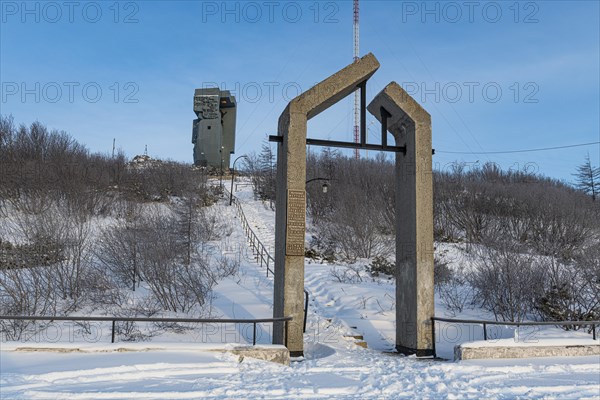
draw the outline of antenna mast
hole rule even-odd
[[[354,46],[353,58],[354,62],[358,61],[359,57],[359,0],[353,0],[353,48]],[[354,94],[354,142],[358,144],[360,140],[359,136],[360,116],[360,94],[357,89]],[[355,151],[355,158],[358,159],[360,158],[358,147]]]

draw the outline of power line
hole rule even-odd
[[[580,144],[551,147],[519,150],[499,151],[478,152],[474,151],[465,152],[459,151],[448,151],[436,150],[436,153],[457,154],[476,154],[480,155],[485,154],[502,154],[519,153],[532,152],[552,150],[568,148],[587,146],[593,145],[600,144],[600,141],[594,142]]]

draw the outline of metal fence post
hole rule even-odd
[[[255,234],[254,236],[256,241],[255,242],[256,260],[257,263],[259,260],[259,243],[258,238]]]
[[[112,321],[112,334],[111,343],[114,343],[115,337],[115,322],[117,321],[113,320]]]
[[[303,324],[303,333],[306,333],[307,317],[308,308],[309,298],[309,294],[306,289],[304,290],[305,296],[304,317]]]
[[[263,247],[261,242],[260,251],[260,265],[262,268],[263,262],[263,257],[264,249],[264,245]]]
[[[432,343],[433,357],[436,358],[436,347],[435,328],[435,318],[433,317],[431,318],[432,328]]]

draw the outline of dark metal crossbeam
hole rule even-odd
[[[376,144],[360,143],[316,139],[306,138],[306,144],[309,145],[331,147],[358,149],[381,151],[392,152],[405,152],[406,148],[405,146],[392,146]],[[283,137],[276,135],[269,135],[269,142],[276,142],[280,143],[283,142]]]
[[[390,146],[387,144],[388,124],[388,118],[392,115],[384,108],[380,107],[382,125],[381,144],[370,144],[366,143],[367,139],[366,118],[366,81],[358,85],[355,90],[360,90],[360,101],[361,105],[360,114],[360,143],[306,138],[306,145],[358,149],[391,152],[400,152],[406,155],[406,146]],[[269,135],[269,142],[283,143],[283,137],[276,135]],[[435,150],[432,149],[432,154],[435,154]]]
[[[316,139],[306,138],[307,145],[324,146],[332,147],[349,148],[357,149],[374,150],[384,151],[391,152],[405,152],[406,148],[405,146],[392,146],[376,144],[335,141]]]
[[[382,144],[370,144],[366,143],[367,139],[366,118],[366,80],[358,85],[355,89],[360,91],[360,143],[351,142],[335,141],[307,138],[306,141],[307,145],[356,149],[370,150],[392,152],[401,152],[406,154],[406,146],[388,146],[386,134],[382,134]],[[269,135],[269,141],[281,143],[283,142],[283,137],[276,135]],[[382,108],[382,117],[385,112],[388,117],[389,113]],[[387,123],[385,129],[387,132]]]

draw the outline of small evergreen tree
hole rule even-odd
[[[261,153],[259,156],[259,164],[262,177],[260,187],[260,196],[265,200],[275,200],[275,190],[276,164],[275,155],[272,150],[269,141],[263,142]]]
[[[577,173],[573,174],[576,178],[575,187],[580,190],[587,194],[591,195],[594,202],[600,190],[600,167],[594,168],[591,163],[589,153],[586,157],[586,161],[581,165],[577,167]]]
[[[276,162],[276,157],[270,146],[269,142],[265,140],[262,145],[261,151],[258,155],[254,153],[248,155],[245,160],[245,166],[247,171],[250,176],[254,190],[255,198],[265,201],[268,200],[272,202],[275,198]]]

